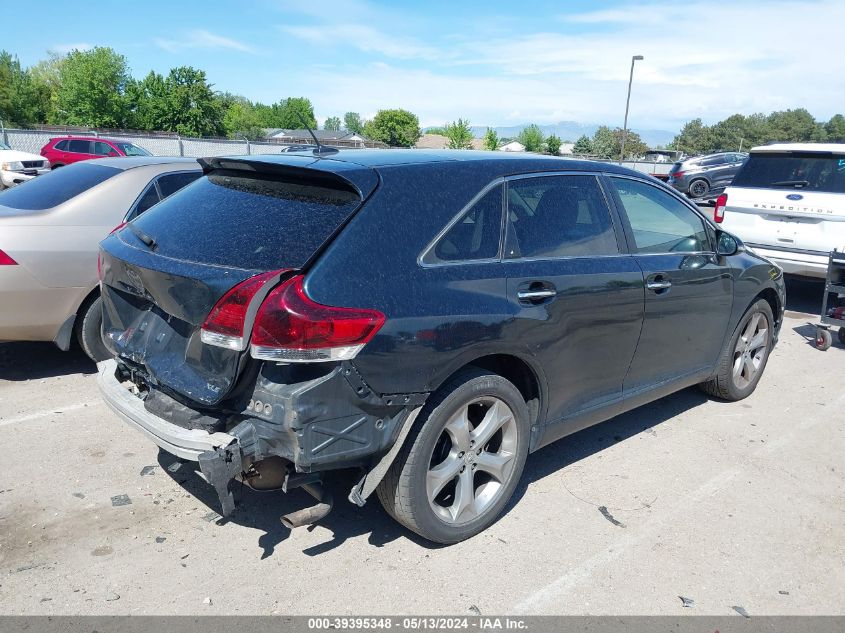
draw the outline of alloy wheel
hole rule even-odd
[[[733,378],[735,386],[740,389],[745,389],[756,377],[766,358],[768,351],[768,332],[769,324],[764,314],[757,312],[750,319],[738,338],[734,353],[733,372]]]
[[[462,525],[479,517],[499,499],[513,473],[517,448],[517,425],[513,412],[506,403],[496,397],[481,397],[471,401],[449,418],[434,447],[426,477],[427,496],[431,508],[440,519],[450,525]]]

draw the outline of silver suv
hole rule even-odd
[[[725,152],[694,157],[674,164],[669,173],[668,184],[676,189],[692,198],[701,198],[707,195],[711,190],[724,188],[730,184],[744,162],[748,155],[744,153]]]

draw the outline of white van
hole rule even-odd
[[[811,277],[826,277],[829,252],[833,250],[845,251],[845,144],[791,143],[775,144],[753,148],[748,159],[731,184],[717,200],[714,219],[756,252],[774,261],[787,273]]]

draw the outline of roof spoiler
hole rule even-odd
[[[288,164],[282,164],[244,158],[220,157],[205,157],[197,159],[205,175],[217,170],[240,171],[258,175],[269,176],[296,181],[307,180],[308,184],[335,189],[343,189],[351,191],[361,196],[365,195],[356,183],[340,174],[330,171]],[[311,163],[316,164],[317,160]]]

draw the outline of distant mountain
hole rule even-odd
[[[555,124],[539,125],[545,135],[556,134],[561,140],[574,142],[582,135],[592,136],[600,124],[584,124],[572,121],[562,121]],[[632,128],[643,140],[649,146],[665,145],[672,141],[677,133],[666,130],[644,129]],[[500,137],[516,137],[528,123],[512,126],[498,126],[492,127]],[[488,128],[484,126],[472,126],[472,131],[475,137],[480,138],[485,134]]]

